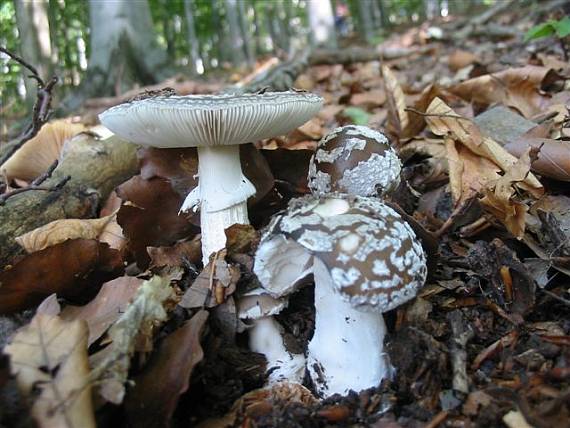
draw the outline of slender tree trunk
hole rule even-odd
[[[90,25],[91,51],[88,64],[87,76],[78,95],[66,100],[66,108],[75,110],[85,97],[111,95],[126,91],[138,83],[145,85],[153,84],[167,77],[168,73],[166,52],[158,47],[154,33],[149,5],[146,0],[138,0],[135,4],[125,1],[112,1],[90,0]]]
[[[229,40],[231,48],[230,52],[231,62],[235,67],[239,67],[243,65],[245,61],[244,48],[244,41],[240,30],[239,15],[237,0],[225,0],[226,12],[226,19],[228,23],[229,33]]]
[[[279,29],[280,39],[280,43],[283,50],[289,53],[290,47],[291,32],[290,23],[290,2],[286,2],[277,1],[276,4],[276,10],[277,24]]]
[[[334,14],[330,0],[308,0],[308,13],[311,32],[311,40],[314,45],[330,47],[336,47],[337,43],[336,38]]]
[[[196,74],[198,61],[200,60],[199,51],[199,45],[195,29],[194,17],[193,4],[193,0],[184,0],[184,6],[186,21],[188,42],[189,46],[189,56],[190,60],[189,63],[192,74]]]
[[[245,0],[237,1],[238,7],[239,17],[240,31],[243,41],[244,53],[248,64],[251,68],[255,63],[255,56],[252,47],[250,37],[250,28],[246,10],[245,7]]]
[[[384,0],[377,0],[377,2],[376,3],[380,12],[381,22],[383,27],[386,28],[390,26],[390,22],[387,10],[384,3]]]
[[[372,18],[372,9],[370,0],[358,0],[357,7],[358,5],[359,23],[359,30],[361,38],[368,44],[372,43],[374,35],[374,26]]]
[[[47,7],[47,3],[43,1],[32,1],[14,0],[22,57],[31,64],[35,66],[40,76],[45,79],[48,79],[53,70],[50,32]],[[32,103],[36,97],[36,90],[37,82],[30,79],[25,79],[26,95],[27,102]]]
[[[254,35],[254,40],[255,54],[258,55],[262,54],[263,52],[261,37],[260,19],[259,12],[253,6],[253,13]]]

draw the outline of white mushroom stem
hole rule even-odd
[[[222,145],[209,147],[198,147],[199,172],[199,185],[187,196],[180,211],[186,211],[200,207],[201,215],[201,231],[203,262],[206,266],[211,254],[225,247],[226,242],[225,229],[234,224],[249,224],[247,209],[247,198],[255,194],[255,188],[247,178],[243,175],[240,162],[239,145]]]
[[[254,321],[254,325],[249,331],[249,344],[252,351],[264,354],[267,361],[267,370],[269,374],[268,384],[272,384],[286,380],[290,382],[294,382],[301,383],[304,375],[305,367],[305,357],[300,354],[292,354],[285,348],[282,328],[273,317],[263,317]]]
[[[359,391],[378,386],[383,379],[391,375],[391,368],[387,356],[382,349],[386,329],[382,314],[377,312],[370,312],[354,309],[350,303],[343,301],[341,297],[332,287],[332,279],[323,263],[315,259],[314,269],[315,287],[315,306],[316,310],[314,335],[308,346],[307,368],[318,393],[321,397],[328,397],[336,393],[345,395],[351,390]]]

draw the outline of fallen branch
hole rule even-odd
[[[13,144],[0,155],[0,166],[9,159],[16,151],[37,134],[43,125],[48,121],[51,114],[52,91],[58,80],[57,76],[53,76],[47,83],[40,77],[35,67],[28,63],[24,60],[1,46],[0,51],[5,54],[31,72],[29,77],[37,81],[38,85],[37,92],[37,97],[33,106],[31,122],[17,140],[17,142]]]

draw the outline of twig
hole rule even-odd
[[[35,67],[28,63],[18,56],[12,53],[5,48],[0,46],[0,52],[5,54],[31,72],[30,77],[38,82],[37,95],[32,111],[32,117],[31,122],[20,136],[16,144],[10,146],[0,157],[0,165],[10,158],[15,152],[38,133],[41,128],[48,120],[52,112],[51,108],[52,96],[52,91],[58,80],[57,76],[53,76],[47,83],[40,77]]]
[[[451,118],[460,120],[465,120],[471,122],[472,122],[472,120],[468,118],[457,115],[447,114],[426,113],[411,107],[407,107],[403,110],[419,115],[423,117],[432,117]]]
[[[51,187],[44,187],[37,185],[32,185],[22,188],[15,189],[4,194],[0,195],[0,206],[5,204],[6,200],[13,196],[29,191],[46,191],[50,192],[57,191],[64,187],[67,182],[71,179],[71,176],[66,176],[56,184]]]
[[[452,329],[453,335],[450,346],[451,360],[453,375],[452,385],[454,390],[458,391],[466,395],[469,393],[469,378],[467,372],[467,356],[466,345],[474,337],[474,331],[464,318],[460,310],[455,310],[448,315],[448,319]]]

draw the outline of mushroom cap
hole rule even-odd
[[[423,285],[427,275],[426,257],[421,245],[410,226],[391,208],[375,198],[352,196],[340,196],[321,198],[309,195],[291,201],[287,210],[275,216],[262,237],[256,256],[256,270],[259,262],[267,271],[276,268],[271,262],[278,254],[286,254],[291,250],[301,248],[323,263],[330,274],[333,288],[347,301],[355,307],[364,310],[388,311],[412,299]],[[258,276],[263,287],[271,293],[272,275],[267,272]],[[282,270],[287,268],[281,265],[277,267]],[[278,237],[280,245],[274,245]],[[294,271],[290,276],[296,276]]]
[[[243,294],[237,299],[238,315],[239,319],[248,319],[252,320],[264,317],[276,315],[286,308],[288,303],[287,298],[275,298],[268,294],[267,291],[261,288],[256,288]]]
[[[308,185],[313,194],[322,196],[328,194],[337,192],[363,196],[385,195],[396,188],[400,182],[401,162],[386,136],[379,132],[365,126],[349,125],[336,129],[320,140],[315,153],[311,159],[309,166]]]
[[[161,148],[190,147],[240,144],[285,134],[303,124],[319,111],[323,101],[321,97],[311,93],[288,91],[256,94],[240,94],[169,96],[158,96],[124,103],[113,107],[100,114],[101,123],[121,137],[138,144]]]

